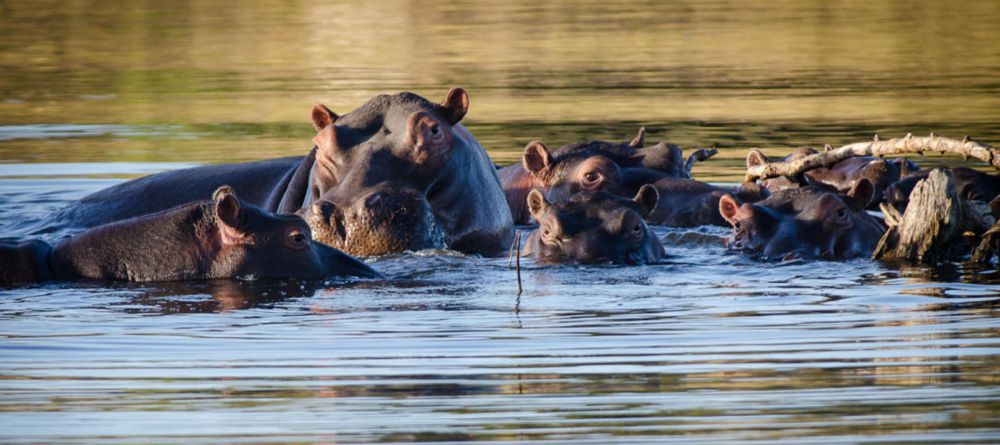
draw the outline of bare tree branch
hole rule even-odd
[[[834,149],[829,148],[825,151],[790,162],[774,162],[748,167],[744,181],[751,182],[761,179],[783,176],[794,177],[814,168],[828,167],[848,158],[858,156],[882,156],[912,153],[935,152],[960,154],[966,159],[971,157],[984,161],[1000,171],[1000,150],[988,145],[973,141],[967,136],[961,140],[939,137],[933,134],[926,137],[919,137],[908,134],[904,137],[885,140],[880,140],[877,135],[872,141],[850,144]]]

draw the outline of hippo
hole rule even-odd
[[[0,244],[0,283],[6,285],[36,281],[87,279],[142,282],[228,278],[287,278],[318,279],[333,276],[353,276],[375,278],[381,276],[362,262],[342,252],[312,240],[309,227],[300,217],[266,212],[238,198],[232,188],[225,186],[218,189],[210,200],[184,204],[172,209],[101,225],[60,241],[54,246],[39,240]]]
[[[877,209],[886,189],[892,184],[909,175],[919,170],[918,166],[908,159],[900,158],[886,160],[875,157],[866,156],[849,158],[839,162],[828,168],[819,168],[810,170],[804,173],[806,181],[813,184],[823,184],[834,188],[842,193],[847,193],[862,178],[867,179],[874,188],[874,193],[865,208]]]
[[[847,158],[829,167],[816,168],[804,172],[800,178],[770,178],[762,182],[771,192],[789,188],[796,188],[804,184],[817,184],[829,186],[842,193],[847,193],[859,179],[865,178],[874,186],[874,193],[866,208],[877,209],[886,188],[897,181],[919,170],[918,166],[910,160],[903,158],[886,160],[869,156]],[[758,150],[749,151],[747,158],[747,168],[772,162]],[[781,160],[788,163],[818,153],[815,149],[801,148]]]
[[[694,162],[707,159],[716,153],[715,149],[700,149],[691,154],[685,162],[682,156],[682,149],[675,145],[662,142],[652,147],[644,147],[645,133],[644,127],[629,143],[618,143],[603,141],[587,141],[568,144],[551,151],[542,141],[532,141],[525,148],[521,163],[501,168],[498,172],[515,224],[527,224],[531,222],[531,214],[525,206],[527,193],[534,188],[542,189],[549,199],[555,201],[565,199],[579,191],[603,189],[624,196],[632,196],[642,184],[654,182],[662,177],[689,178]]]
[[[539,222],[539,227],[528,235],[522,256],[533,257],[542,263],[558,263],[569,262],[585,264],[603,263],[624,264],[645,264],[657,262],[665,256],[664,248],[657,237],[650,231],[643,218],[654,210],[658,199],[658,194],[652,185],[643,185],[633,199],[624,198],[604,191],[585,191],[577,193],[565,202],[552,204],[548,201],[540,190],[532,190],[527,197],[527,205],[535,219]]]
[[[1000,175],[992,175],[964,167],[951,168],[953,185],[959,197],[966,200],[973,200],[984,201],[988,203],[1000,196]],[[894,207],[901,213],[905,212],[909,199],[910,194],[918,182],[927,178],[933,169],[925,169],[910,175],[898,181],[886,188],[883,195],[883,201]]]
[[[289,157],[246,163],[199,167],[156,174],[123,183],[90,195],[60,212],[57,219],[62,227],[85,228],[162,210],[199,199],[221,185],[228,184],[248,202],[269,211],[285,214],[310,211],[312,202],[326,196],[328,202],[343,207],[349,206],[347,200],[363,201],[378,193],[389,179],[405,183],[425,199],[449,249],[495,256],[505,251],[513,236],[513,224],[495,168],[484,149],[460,122],[469,110],[469,96],[462,88],[452,88],[439,105],[409,92],[376,96],[350,113],[340,116],[321,104],[312,109],[312,119],[316,131],[315,146],[305,157]],[[359,179],[341,184],[352,175]],[[61,227],[46,227],[50,231]]]
[[[694,227],[706,225],[729,226],[728,222],[719,213],[719,200],[726,194],[733,196],[740,202],[757,202],[769,195],[767,190],[754,183],[746,183],[736,187],[721,187],[691,179],[664,177],[652,183],[659,193],[659,202],[655,210],[646,219],[648,223],[673,227]]]
[[[763,186],[770,192],[775,192],[786,189],[793,188],[797,188],[801,186],[801,182],[800,178],[790,178],[782,176],[783,177],[769,178],[762,181]],[[774,162],[760,151],[756,149],[750,149],[747,155],[746,162],[747,168]],[[802,147],[781,159],[780,162],[790,162],[798,160],[819,152],[809,147]]]
[[[346,197],[343,205],[334,204],[337,194],[329,194],[314,202],[300,213],[312,229],[315,240],[357,256],[383,255],[399,252],[447,248],[445,231],[438,222],[425,196],[412,188],[390,182],[382,185],[360,198]]]
[[[868,179],[860,178],[846,196],[823,186],[807,186],[795,189],[781,190],[754,204],[741,204],[731,195],[724,195],[719,202],[719,212],[734,229],[729,244],[731,248],[747,253],[760,254],[766,258],[801,257],[835,259],[845,259],[871,255],[886,228],[883,223],[865,211],[874,189]]]

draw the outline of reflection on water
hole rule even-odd
[[[725,252],[718,227],[658,231],[672,257],[664,264],[639,267],[543,267],[524,262],[524,295],[516,298],[514,273],[505,259],[485,259],[444,252],[424,252],[371,259],[390,281],[272,282],[219,281],[164,284],[62,283],[0,292],[0,441],[7,443],[294,443],[526,441],[553,443],[693,442],[822,443],[995,443],[1000,432],[998,387],[1000,271],[973,267],[899,268],[867,261],[759,263]],[[467,87],[474,101],[466,123],[500,164],[516,162],[525,143],[538,138],[553,146],[584,139],[627,140],[646,125],[650,141],[669,140],[689,148],[719,146],[721,154],[694,170],[699,179],[730,182],[740,177],[747,147],[778,155],[801,145],[840,144],[907,133],[969,134],[994,145],[1000,142],[1000,4],[993,2],[736,2],[732,1],[624,2],[284,2],[248,1],[116,2],[0,2],[0,237],[23,234],[64,204],[130,176],[206,162],[229,162],[305,153],[313,136],[307,113],[318,100],[344,113],[377,93],[411,89],[437,101],[453,84]]]

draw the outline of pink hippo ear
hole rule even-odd
[[[220,234],[223,244],[237,244],[243,237],[243,229],[245,217],[240,201],[229,186],[222,186],[213,193],[213,199],[215,202],[215,211],[217,219],[221,224],[219,224]]]
[[[638,203],[645,213],[642,216],[647,217],[652,214],[658,204],[659,194],[654,185],[650,184],[644,184],[639,190],[633,199],[634,202]]]
[[[458,123],[463,119],[467,112],[470,104],[469,96],[465,90],[459,87],[453,87],[447,94],[445,99],[440,105],[445,116],[450,125],[454,125]]]
[[[541,219],[547,209],[549,208],[550,204],[546,199],[541,191],[537,189],[532,189],[527,198],[527,202],[529,211],[536,221],[541,222]]]
[[[319,131],[331,125],[338,119],[338,115],[322,104],[316,104],[313,108],[311,114],[313,124],[316,131]]]
[[[757,149],[750,149],[747,155],[746,164],[748,168],[769,163],[770,161],[762,152]]]
[[[722,196],[719,201],[719,211],[723,218],[732,225],[735,225],[736,221],[736,215],[739,210],[740,205],[733,196],[727,193]]]
[[[634,148],[643,148],[644,144],[646,133],[645,127],[640,127],[638,133],[628,144]]]
[[[540,141],[531,141],[525,148],[522,160],[524,168],[531,173],[536,175],[548,169],[553,164],[553,158],[547,147]]]
[[[857,180],[851,189],[848,193],[849,198],[848,203],[853,210],[862,211],[867,208],[873,197],[874,193],[874,188],[871,182],[866,178],[862,178]]]

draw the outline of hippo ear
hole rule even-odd
[[[750,149],[747,155],[746,164],[748,168],[755,166],[769,163],[770,161],[762,152],[757,149]]]
[[[634,148],[643,148],[644,144],[646,133],[645,127],[640,127],[638,133],[628,144]]]
[[[215,210],[218,220],[231,228],[238,229],[243,226],[244,214],[239,200],[234,194],[226,192],[222,189],[229,188],[224,186],[217,190],[215,196]]]
[[[313,108],[311,114],[315,131],[319,131],[331,125],[338,119],[338,115],[322,104],[316,104]]]
[[[659,199],[659,193],[653,184],[644,184],[639,190],[633,199],[643,210],[645,212],[642,216],[647,217],[652,214],[656,207]]]
[[[553,158],[547,147],[540,141],[531,141],[525,148],[522,161],[525,169],[533,174],[537,174],[549,168],[553,162]]]
[[[533,189],[528,195],[527,200],[529,211],[536,220],[540,222],[542,217],[547,209],[549,208],[550,204],[546,199],[541,191],[537,189]]]
[[[226,195],[231,195],[235,197],[236,193],[232,187],[228,185],[222,185],[213,192],[212,196],[212,200],[217,201],[221,199]]]
[[[874,194],[874,188],[871,182],[866,178],[860,178],[854,185],[848,193],[850,207],[857,211],[861,211],[868,207]]]
[[[468,110],[470,102],[469,96],[465,90],[459,87],[453,87],[447,94],[445,99],[440,105],[445,116],[451,125],[455,125],[463,119]]]
[[[727,193],[722,196],[719,201],[719,210],[722,217],[731,224],[734,225],[736,221],[735,216],[739,209],[740,205],[733,196]]]

